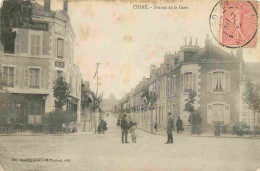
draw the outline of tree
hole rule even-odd
[[[154,106],[157,100],[157,96],[155,92],[151,91],[150,92],[148,87],[144,87],[141,92],[142,92],[142,95],[141,96],[144,100],[145,108],[148,108],[151,112],[151,132],[153,132],[153,109],[155,108]]]
[[[58,77],[53,88],[53,94],[56,100],[55,101],[55,105],[56,109],[61,110],[62,110],[63,106],[67,103],[68,100],[71,95],[70,94],[70,86],[63,77],[59,76],[61,77]]]
[[[101,104],[103,97],[103,93],[100,93],[99,96],[96,96],[94,92],[91,91],[92,104],[91,102],[90,107],[92,113],[101,112],[102,112],[101,105]],[[96,117],[94,114],[94,122],[95,128],[95,132],[96,134],[96,130],[97,128],[96,129],[97,124],[96,121]]]
[[[4,0],[1,9],[1,42],[4,46],[5,45],[11,42],[9,41],[14,41],[14,40],[16,36],[16,32],[13,32],[12,29],[13,28],[21,27],[24,23],[33,23],[32,16],[32,4],[30,0]]]
[[[256,123],[255,125],[256,119],[256,112],[259,112],[260,110],[260,87],[257,85],[252,84],[254,83],[248,82],[246,84],[246,88],[242,95],[243,101],[243,103],[247,104],[249,109],[251,109],[253,113],[254,117],[254,135],[256,135]]]
[[[185,103],[185,107],[183,111],[185,111],[189,113],[190,113],[189,120],[187,121],[189,121],[191,125],[191,129],[192,133],[197,132],[197,130],[195,130],[195,127],[198,126],[194,124],[197,122],[195,122],[198,118],[199,117],[200,117],[198,113],[200,113],[194,109],[195,98],[197,94],[195,90],[191,90],[189,93],[188,98],[183,101],[187,102]]]

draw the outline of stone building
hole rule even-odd
[[[143,104],[143,100],[141,97],[141,91],[143,87],[147,86],[150,91],[156,92],[158,98],[155,107],[153,114],[153,121],[162,126],[166,124],[168,112],[172,112],[175,117],[180,116],[184,123],[184,125],[189,125],[188,119],[189,117],[189,113],[184,111],[186,100],[191,90],[195,90],[197,94],[194,105],[195,109],[200,111],[202,119],[202,124],[204,128],[209,128],[218,123],[224,126],[227,126],[228,131],[232,130],[233,125],[238,122],[243,120],[252,126],[252,112],[243,108],[241,94],[244,90],[243,85],[248,81],[252,80],[256,81],[260,75],[259,73],[250,74],[249,71],[252,71],[248,63],[244,63],[242,49],[237,49],[235,54],[232,52],[227,52],[212,43],[207,35],[205,42],[205,47],[202,48],[198,46],[196,38],[195,44],[192,43],[192,39],[191,37],[188,44],[185,38],[185,44],[181,46],[179,51],[174,53],[167,52],[164,57],[164,61],[158,68],[152,67],[149,78],[140,82],[135,89],[134,102],[133,107],[136,109],[142,109]],[[135,110],[136,116],[143,118],[149,123],[150,118],[146,111],[141,113],[140,110]],[[253,74],[255,78],[251,78]]]
[[[55,109],[55,99],[53,96],[53,90],[54,82],[58,76],[63,76],[70,85],[71,87],[71,97],[66,106],[67,110],[77,113],[77,116],[80,116],[81,82],[81,74],[78,66],[74,64],[74,45],[75,33],[70,22],[70,18],[67,13],[68,9],[68,1],[64,0],[64,10],[52,11],[50,7],[51,5],[51,0],[44,0],[44,6],[37,3],[32,3],[33,17],[33,24],[25,24],[18,28],[13,28],[13,31],[16,31],[16,36],[11,49],[10,46],[3,46],[0,42],[0,70],[3,75],[3,80],[6,87],[7,85],[10,95],[8,101],[9,105],[13,106],[14,110],[27,119],[29,124],[41,123],[41,116]],[[80,117],[77,117],[77,121],[80,122]]]

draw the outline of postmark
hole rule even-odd
[[[247,47],[256,47],[256,42],[257,38],[256,36],[258,23],[258,6],[257,2],[253,1],[236,1],[220,0],[214,7],[210,15],[209,19],[210,29],[212,33],[214,38],[222,45],[229,48],[237,48],[246,46]]]

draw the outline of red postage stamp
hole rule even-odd
[[[255,47],[257,38],[256,36],[257,30],[257,22],[258,18],[257,14],[258,10],[258,2],[254,1],[234,1],[222,0],[215,6],[211,14],[210,18],[210,22],[211,30],[214,36],[220,44],[227,47],[234,48],[246,46],[247,47]]]

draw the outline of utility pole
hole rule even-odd
[[[96,66],[97,66],[96,71],[94,78],[97,76],[97,80],[96,95],[96,100],[98,97],[98,71],[100,63],[98,62],[97,61]],[[96,115],[94,117],[95,130],[95,134],[97,130],[97,124],[96,120],[98,115],[98,109],[96,109]]]
[[[151,103],[150,101],[151,118],[151,131],[153,134],[153,111],[154,103],[153,105],[154,101],[154,98],[153,100],[154,97],[153,98],[154,94],[155,90],[154,79],[154,75],[155,65],[153,65],[155,64],[151,65],[152,76],[153,80],[152,85],[153,83],[153,92],[150,93],[148,89],[148,93],[149,92],[151,97],[150,98]]]

